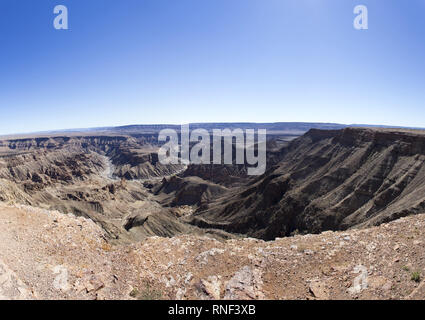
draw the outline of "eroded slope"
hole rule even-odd
[[[373,228],[343,232],[326,232],[319,235],[297,236],[268,242],[252,239],[220,241],[205,237],[185,236],[170,238],[153,237],[130,245],[112,245],[107,241],[103,230],[89,219],[23,206],[8,206],[1,204],[0,210],[0,298],[8,299],[196,299],[425,299],[425,284],[423,280],[425,267],[424,237],[425,215],[419,215],[402,219]]]
[[[121,241],[132,241],[153,235],[163,225],[171,228],[168,231],[164,230],[157,235],[171,235],[190,232],[197,228],[178,221],[176,215],[169,209],[162,209],[143,186],[143,179],[158,178],[181,171],[183,167],[179,165],[162,166],[158,161],[156,149],[153,136],[130,137],[126,136],[101,136],[63,136],[36,138],[28,138],[0,141],[0,201],[8,203],[19,203],[68,213],[69,212],[92,219],[104,228],[109,238]],[[149,216],[149,228],[139,225],[137,231],[124,228],[129,219],[139,212]]]
[[[227,231],[246,234],[268,240],[298,232],[316,233],[326,230],[339,230],[357,226],[368,226],[375,225],[409,215],[425,212],[425,133],[418,131],[348,128],[334,131],[312,130],[305,135],[291,142],[287,148],[282,151],[282,160],[264,175],[253,180],[245,186],[233,191],[210,205],[208,209],[198,212],[190,221],[198,226],[221,228]]]

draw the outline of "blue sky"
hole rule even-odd
[[[137,0],[0,0],[0,134],[56,129],[150,123],[224,122],[241,121],[264,122],[297,121],[378,124],[425,127],[425,0]],[[53,7],[62,4],[69,8],[69,30],[58,31],[53,28]],[[367,5],[369,10],[369,30],[358,31],[353,28],[354,7],[360,4]]]

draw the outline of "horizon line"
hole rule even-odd
[[[349,124],[334,122],[318,122],[288,121],[266,122],[259,122],[241,121],[236,122],[228,121],[219,122],[213,121],[215,122],[193,122],[177,124],[178,123],[142,123],[122,125],[110,125],[90,127],[57,129],[36,131],[0,134],[0,138],[26,135],[47,134],[54,134],[72,132],[85,132],[92,131],[111,130],[115,129],[136,127],[165,126],[197,125],[206,124],[206,125],[221,124],[240,124],[244,125],[253,124],[262,125],[285,124],[305,124],[334,125],[345,127],[370,127],[402,129],[425,130],[425,127],[404,126],[396,125],[377,124],[355,123]]]

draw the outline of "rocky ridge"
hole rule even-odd
[[[241,299],[425,299],[425,254],[423,247],[425,240],[425,215],[418,215],[401,219],[372,228],[342,232],[325,232],[321,234],[290,237],[268,242],[249,238],[245,239],[221,241],[203,236],[188,235],[169,238],[152,237],[140,242],[127,245],[114,245],[108,242],[103,230],[92,221],[81,217],[20,205],[10,206],[0,203],[0,298],[5,299]]]
[[[201,227],[220,228],[229,232],[242,234],[267,240],[299,233],[317,233],[328,230],[345,230],[351,228],[377,225],[410,215],[425,212],[425,131],[389,129],[347,128],[342,130],[312,130],[290,143],[286,148],[282,149],[280,161],[273,166],[262,176],[254,178],[245,185],[226,194],[203,210],[198,211],[191,219],[191,223]]]

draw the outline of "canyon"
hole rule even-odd
[[[425,131],[419,130],[308,124],[264,124],[269,130],[267,141],[267,170],[262,176],[248,176],[246,164],[223,165],[215,164],[161,164],[158,160],[159,143],[156,135],[164,126],[136,126],[97,129],[81,132],[44,133],[0,138],[0,192],[3,246],[0,251],[0,276],[19,284],[19,288],[0,287],[0,296],[16,298],[152,299],[305,299],[402,298],[423,297],[424,292],[421,278],[425,267],[419,248],[424,241],[421,230],[425,211]],[[252,124],[214,124],[221,130],[224,126],[250,128]],[[369,286],[352,284],[358,277],[369,280]],[[31,275],[43,278],[45,282],[37,285]],[[418,282],[408,278],[414,271],[419,277]],[[18,256],[30,249],[39,253]],[[26,277],[24,268],[35,270]]]

